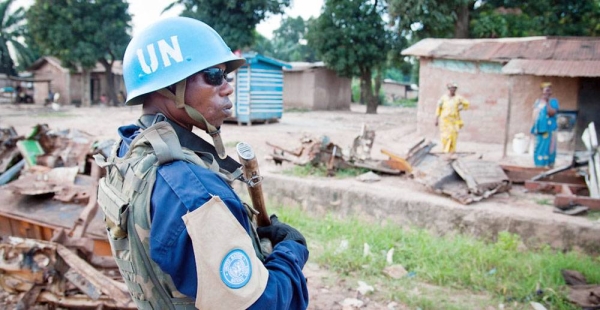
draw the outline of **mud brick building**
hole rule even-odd
[[[418,57],[420,64],[420,76],[418,111],[418,130],[420,134],[433,137],[438,133],[434,125],[436,104],[440,96],[446,93],[446,85],[449,81],[458,83],[458,93],[466,97],[471,103],[471,109],[462,113],[465,126],[461,133],[461,140],[486,143],[510,144],[514,135],[518,133],[529,133],[531,125],[533,103],[540,94],[540,82],[552,82],[554,96],[559,100],[561,112],[576,115],[573,143],[559,143],[559,150],[581,148],[580,134],[590,121],[595,121],[596,127],[600,125],[600,53],[600,38],[576,37],[528,37],[523,38],[481,39],[425,39],[402,51],[402,55]]]

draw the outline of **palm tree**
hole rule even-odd
[[[25,10],[21,7],[9,14],[9,8],[13,2],[13,0],[0,1],[0,72],[9,75],[16,75],[15,62],[22,65],[31,63],[34,59],[33,52],[23,43],[26,33],[26,23]]]

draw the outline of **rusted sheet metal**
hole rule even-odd
[[[460,158],[451,163],[454,169],[466,183],[470,193],[476,196],[481,196],[486,198],[496,193],[507,192],[511,187],[510,181],[499,165],[493,162],[480,160],[468,160]]]
[[[445,157],[428,157],[428,160],[417,169],[413,173],[414,178],[419,182],[425,185],[433,191],[450,196],[454,199],[463,204],[468,204],[486,199],[495,194],[509,191],[511,182],[496,163],[478,160],[468,160],[460,158],[456,160],[451,160]]]
[[[0,269],[3,281],[0,281],[0,287],[7,292],[15,294],[24,293],[18,304],[22,307],[27,307],[37,303],[44,302],[53,304],[54,306],[83,308],[92,305],[100,308],[135,309],[135,305],[129,295],[124,283],[114,280],[92,266],[73,252],[62,245],[56,243],[38,240],[9,237],[0,242]]]
[[[395,154],[390,151],[383,149],[381,149],[381,152],[389,157],[389,159],[382,162],[382,164],[386,166],[385,167],[403,172],[411,173],[413,168],[411,164],[408,161],[401,157]]]
[[[600,60],[555,60],[533,59],[511,59],[502,69],[502,73],[506,74],[523,75],[548,76],[579,77],[598,77],[600,70]]]
[[[52,168],[55,167],[78,167],[80,173],[84,173],[86,162],[86,158],[92,150],[92,146],[96,139],[91,135],[82,131],[69,129],[60,131],[51,130],[46,124],[40,124],[34,127],[33,132],[29,135],[28,139],[35,140],[39,142],[45,154],[37,156],[37,160],[38,164]]]
[[[524,185],[527,190],[534,192],[543,192],[547,193],[556,194],[563,192],[564,185],[568,187],[572,193],[576,193],[578,195],[587,195],[589,192],[585,184],[572,184],[559,182],[541,181],[526,181]]]
[[[576,205],[579,205],[587,207],[592,210],[600,211],[600,199],[592,198],[588,196],[567,195],[561,194],[555,195],[554,205],[559,208],[568,207]]]
[[[3,203],[0,206],[0,234],[5,235],[10,235],[27,238],[32,238],[44,240],[51,240],[56,231],[63,229],[69,231],[78,219],[83,210],[83,205],[67,202],[62,202],[52,199],[46,195],[32,196],[25,196],[12,193],[4,189],[0,189],[0,199]],[[107,256],[111,256],[110,246],[106,237],[105,226],[101,212],[97,212],[90,221],[86,230],[85,236],[93,241],[93,253],[97,255]]]
[[[500,165],[513,184],[523,184],[527,181],[540,174],[548,171],[548,168],[536,167],[527,167],[511,165]],[[547,177],[540,180],[560,183],[579,184],[585,184],[585,181],[582,176],[578,173],[577,169],[571,169]]]
[[[448,59],[478,61],[487,61],[504,63],[509,62],[503,69],[504,74],[528,74],[548,76],[582,76],[595,77],[600,76],[600,38],[535,37],[526,38],[476,39],[437,39],[431,38],[425,39],[402,51],[403,55]]]

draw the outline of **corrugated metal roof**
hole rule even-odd
[[[600,77],[600,61],[589,61],[585,60],[581,61],[571,60],[537,60],[515,59],[508,62],[502,69],[502,73],[509,74],[524,75],[522,74],[541,76],[556,76],[579,77]]]
[[[437,39],[433,38],[425,39],[402,51],[402,55],[409,55],[413,56],[476,61],[487,61],[505,63],[510,63],[502,71],[507,74],[527,74],[551,76],[578,76],[595,77],[600,76],[600,38],[592,37],[527,37],[523,38],[481,39]]]

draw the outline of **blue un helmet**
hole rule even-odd
[[[123,73],[127,94],[126,105],[134,105],[143,103],[143,95],[168,87],[202,70],[222,63],[226,63],[226,71],[231,72],[243,65],[245,60],[235,55],[216,31],[206,24],[198,20],[185,17],[173,17],[163,19],[144,29],[131,40],[126,49],[123,60]]]
[[[125,52],[123,63],[123,74],[128,95],[126,105],[142,104],[144,95],[155,91],[173,100],[178,108],[183,108],[192,119],[205,124],[205,130],[213,139],[213,144],[220,158],[226,158],[225,150],[220,135],[220,130],[206,121],[203,115],[185,103],[186,78],[204,69],[224,63],[226,67],[226,72],[232,72],[244,64],[245,60],[235,55],[216,31],[206,24],[198,20],[184,17],[173,17],[163,19],[143,30],[131,40]],[[165,88],[176,84],[175,93]]]

